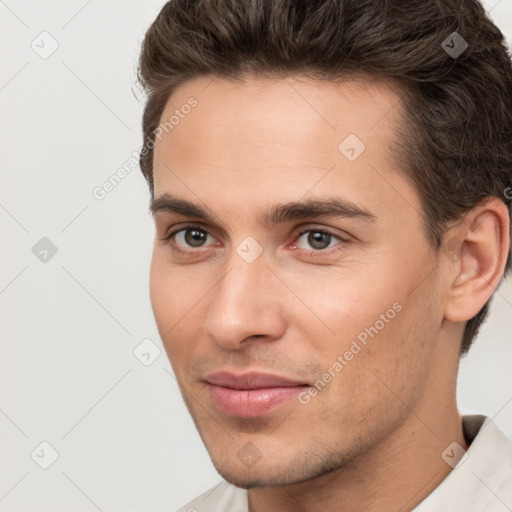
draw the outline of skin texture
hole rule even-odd
[[[451,469],[440,455],[454,440],[466,449],[454,394],[464,322],[476,314],[491,295],[502,274],[509,244],[508,209],[498,198],[478,206],[446,234],[450,250],[433,251],[422,228],[420,199],[413,186],[400,175],[389,151],[401,113],[398,91],[382,82],[352,79],[342,83],[317,82],[297,77],[274,80],[249,78],[241,83],[208,76],[186,82],[172,94],[161,119],[166,120],[193,96],[198,105],[156,143],[154,162],[155,199],[167,193],[212,211],[213,222],[163,211],[155,212],[156,235],[151,270],[151,300],[158,328],[186,404],[217,470],[228,482],[249,489],[251,511],[411,510],[444,479]],[[295,399],[257,419],[234,417],[219,411],[211,400],[203,377],[211,371],[228,370],[238,373],[254,369],[314,385],[360,334],[396,304],[402,307],[306,405]],[[372,212],[376,221],[328,216],[269,224],[261,223],[259,214],[282,202],[343,197]],[[183,232],[167,241],[161,240],[166,234],[192,225],[208,234],[201,247],[189,246]],[[350,134],[356,134],[367,148],[352,162],[337,147]],[[333,233],[326,249],[315,249],[299,231],[305,228]],[[235,249],[250,235],[264,251],[250,264]],[[251,454],[251,464],[241,454]]]

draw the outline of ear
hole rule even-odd
[[[447,280],[448,289],[446,298],[445,315],[446,319],[453,322],[466,322],[475,316],[489,299],[499,283],[503,273],[510,248],[510,219],[507,207],[501,200],[495,197],[485,199],[465,215],[463,221],[457,224],[445,233],[443,250],[448,262]]]

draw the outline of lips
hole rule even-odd
[[[269,413],[293,399],[309,385],[305,382],[270,374],[251,372],[239,375],[228,372],[218,372],[209,374],[205,378],[211,399],[217,408],[222,412],[230,416],[243,417],[258,417]]]
[[[207,375],[205,379],[207,382],[215,385],[240,390],[244,390],[264,388],[283,387],[290,387],[304,385],[308,385],[304,382],[298,381],[270,374],[258,373],[254,372],[237,375],[227,372],[218,372]]]

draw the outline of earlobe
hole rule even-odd
[[[449,287],[445,311],[445,319],[454,322],[462,322],[467,321],[474,317],[490,298],[498,285],[503,274],[510,247],[510,219],[508,210],[505,204],[497,198],[493,197],[478,205],[465,215],[464,221],[451,230],[446,240],[446,246],[450,245],[449,270],[447,277]]]

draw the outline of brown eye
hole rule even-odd
[[[342,241],[341,238],[328,232],[320,230],[309,230],[302,232],[297,240],[297,248],[308,250],[314,249],[312,250],[320,251],[331,247]]]
[[[186,249],[201,248],[211,244],[215,239],[205,230],[195,227],[190,227],[188,228],[183,228],[171,234],[165,239],[172,240],[174,244],[186,250]]]
[[[202,246],[207,239],[207,233],[201,230],[195,229],[187,229],[183,231],[185,232],[184,238],[185,242],[192,247],[198,247]]]
[[[332,238],[330,234],[325,233],[317,231],[318,232],[311,231],[307,238],[308,242],[313,248],[318,249],[324,249],[328,247]]]

